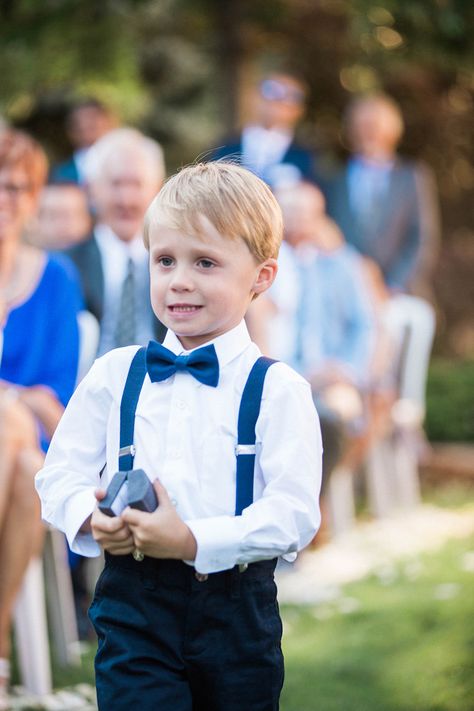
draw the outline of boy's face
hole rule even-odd
[[[201,217],[202,234],[185,234],[180,230],[162,225],[155,226],[150,231],[150,262],[151,298],[153,309],[158,318],[177,335],[184,348],[189,350],[209,341],[237,326],[244,316],[253,296],[266,290],[272,283],[277,271],[276,259],[269,259],[259,265],[243,240],[223,237],[206,218]]]

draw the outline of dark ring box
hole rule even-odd
[[[111,517],[118,515],[128,506],[132,508],[151,513],[157,508],[158,503],[155,491],[153,486],[145,472],[141,469],[125,471],[119,471],[113,477],[107,489],[105,498],[99,502],[98,508],[103,513]]]

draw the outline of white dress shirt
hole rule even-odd
[[[134,468],[143,468],[152,480],[159,477],[197,541],[196,569],[203,574],[224,570],[239,564],[291,554],[291,558],[312,539],[320,523],[318,499],[321,479],[322,446],[318,418],[314,407],[309,384],[299,375],[283,363],[274,364],[267,373],[256,431],[256,456],[253,503],[239,516],[235,516],[237,419],[243,389],[252,366],[260,354],[243,323],[214,340],[220,366],[219,385],[215,388],[201,384],[189,373],[180,371],[165,381],[152,383],[146,375],[136,412]],[[99,555],[99,548],[92,536],[78,531],[95,507],[94,488],[106,486],[117,469],[119,442],[119,407],[125,381],[136,347],[132,346],[115,350],[98,359],[73,396],[54,435],[43,469],[37,475],[36,484],[42,503],[43,518],[66,534],[72,550],[86,556]],[[177,354],[185,352],[175,334],[169,331],[163,344]],[[98,474],[107,463],[101,479]]]
[[[80,185],[84,185],[87,183],[86,172],[87,155],[91,147],[78,149],[73,153],[73,160],[75,164],[78,176],[78,180]]]
[[[100,224],[93,230],[101,256],[104,280],[104,299],[98,355],[102,355],[115,347],[115,336],[119,314],[122,287],[126,274],[129,257],[134,261],[136,274],[135,283],[135,301],[137,305],[136,318],[136,343],[144,345],[154,337],[153,326],[153,319],[149,291],[149,257],[140,234],[128,243],[118,238],[108,225]]]
[[[293,139],[293,135],[291,132],[276,128],[272,129],[267,129],[262,126],[254,125],[244,127],[242,134],[242,162],[251,170],[261,177],[265,175],[267,169],[281,162],[287,151]]]

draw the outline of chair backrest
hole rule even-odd
[[[99,322],[93,314],[86,310],[78,313],[79,337],[80,344],[79,349],[79,360],[78,367],[77,384],[81,381],[92,365],[96,357],[99,343],[100,331]]]
[[[416,402],[424,413],[425,403],[425,393],[429,362],[435,330],[435,313],[433,307],[426,301],[418,297],[406,295],[398,295],[389,300],[385,308],[383,318],[385,325],[398,348],[397,379],[398,397]]]

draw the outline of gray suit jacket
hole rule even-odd
[[[65,251],[65,252],[74,262],[80,274],[86,309],[90,311],[97,318],[100,324],[103,315],[104,295],[104,276],[101,255],[97,242],[93,234],[86,241],[72,247]],[[153,316],[153,328],[156,340],[162,342],[166,333],[166,328],[157,318]]]
[[[328,213],[337,222],[347,241],[378,264],[389,287],[406,291],[421,293],[426,290],[420,283],[429,280],[438,250],[440,225],[436,191],[431,173],[426,166],[398,159],[390,174],[388,189],[374,211],[371,225],[362,230],[349,200],[348,173],[347,166],[325,185]]]

